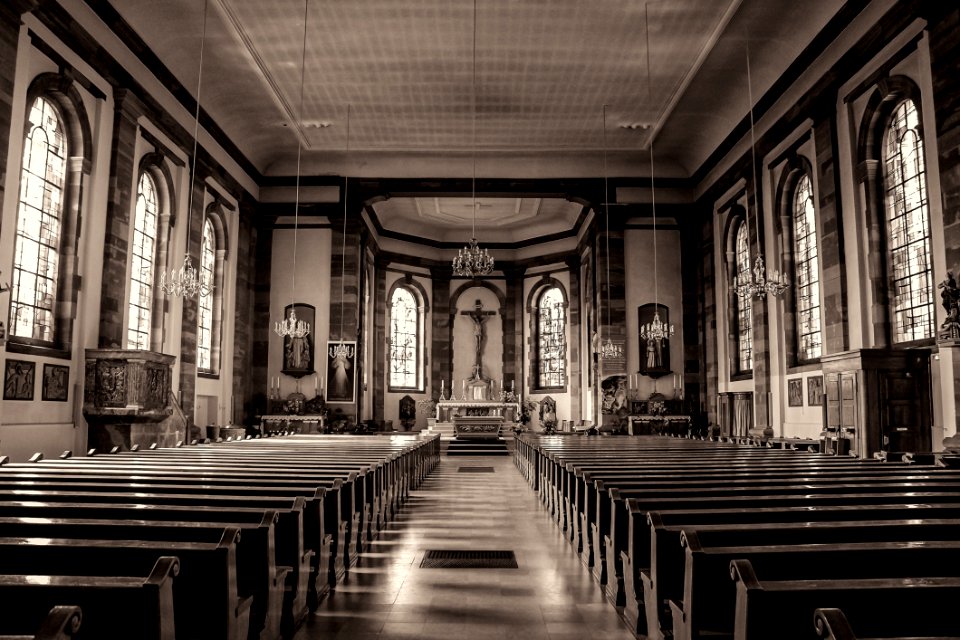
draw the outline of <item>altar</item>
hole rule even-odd
[[[453,418],[459,416],[482,416],[486,417],[497,416],[501,417],[505,423],[515,422],[519,413],[519,402],[514,402],[485,400],[442,400],[436,403],[436,422],[453,422]]]

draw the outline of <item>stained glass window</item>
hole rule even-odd
[[[794,258],[795,272],[798,357],[801,361],[812,360],[821,357],[822,345],[817,234],[811,182],[807,175],[803,175],[798,182],[794,198],[793,214],[794,226]]]
[[[752,371],[752,302],[749,296],[741,297],[737,296],[736,305],[736,338],[738,357],[738,370],[743,372]],[[750,253],[747,228],[742,222],[737,229],[735,240],[736,252],[736,269],[739,277],[749,280],[751,276]]]
[[[197,365],[200,370],[207,372],[213,372],[212,353],[212,343],[214,316],[213,310],[214,294],[203,296],[198,296],[198,310],[199,320],[198,324],[197,359]],[[208,218],[204,223],[199,275],[204,282],[213,283],[216,257],[216,242],[213,224]]]
[[[408,288],[397,287],[392,294],[391,303],[391,319],[389,352],[390,374],[389,387],[412,389],[419,387],[419,318],[420,314],[416,298]]]
[[[563,294],[558,287],[553,286],[545,289],[540,296],[538,304],[538,336],[537,340],[538,356],[538,383],[540,388],[564,387],[565,383],[566,365],[566,315]]]
[[[934,333],[933,296],[930,251],[930,224],[927,197],[923,141],[920,134],[919,118],[914,102],[908,99],[903,101],[895,108],[884,140],[883,155],[888,247],[888,268],[893,342],[902,342],[930,338]]]
[[[25,141],[22,165],[19,207],[14,252],[14,260],[11,302],[11,335],[50,342],[54,341],[54,306],[57,293],[61,228],[67,152],[67,144],[62,119],[53,103],[41,97],[35,100],[29,112],[29,128]]]
[[[134,225],[131,263],[127,349],[149,349],[153,295],[155,247],[157,228],[158,204],[156,184],[150,173],[143,172],[139,180]]]

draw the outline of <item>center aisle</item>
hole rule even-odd
[[[297,634],[295,640],[410,638],[470,640],[476,638],[521,638],[525,640],[602,638],[612,640],[633,638],[602,595],[598,587],[514,465],[512,457],[445,457],[418,490],[414,491],[399,516],[378,536],[342,585],[324,601]],[[427,549],[514,550],[519,569],[437,569],[419,568]],[[459,471],[460,467],[493,467],[493,472]]]

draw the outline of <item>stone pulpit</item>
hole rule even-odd
[[[89,425],[88,446],[104,453],[116,446],[127,449],[135,445],[145,448],[155,442],[160,446],[173,446],[178,438],[175,432],[167,433],[164,424],[174,411],[171,392],[172,372],[175,356],[140,350],[110,349],[86,349],[83,414]]]

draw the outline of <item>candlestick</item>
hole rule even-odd
[[[511,392],[515,391],[514,390],[514,380],[511,380]]]

